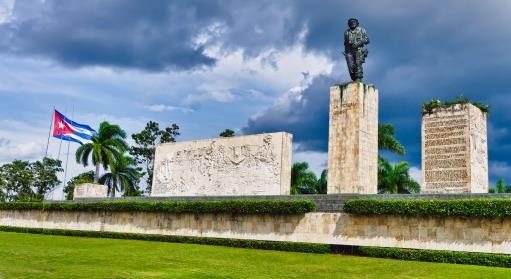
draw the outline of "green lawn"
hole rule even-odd
[[[270,251],[199,245],[123,240],[84,238],[0,232],[0,278],[157,278],[394,278],[511,278],[511,269],[404,261],[336,255],[325,255]]]

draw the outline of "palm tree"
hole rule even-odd
[[[505,182],[503,178],[501,178],[496,181],[496,188],[495,186],[497,193],[505,193],[506,191],[506,187]]]
[[[403,193],[407,194],[411,193],[415,193],[420,191],[420,186],[409,174],[409,169],[408,162],[399,162],[393,166],[386,160],[381,158],[379,159],[378,174],[378,193],[388,193],[392,194]]]
[[[298,162],[293,164],[291,171],[291,194],[316,194],[317,177],[313,172],[309,170],[309,166],[307,162]]]
[[[327,194],[327,181],[328,173],[327,169],[324,169],[321,173],[320,177],[317,181],[316,188],[317,193],[320,194]]]
[[[128,146],[125,140],[127,134],[117,125],[112,125],[105,121],[101,123],[97,133],[92,138],[92,142],[84,144],[76,150],[76,162],[87,166],[89,162],[89,157],[91,157],[92,163],[96,168],[94,181],[99,183],[99,178],[100,166],[102,165],[105,170],[114,165],[116,162],[128,148]]]
[[[397,139],[396,140],[394,128],[391,124],[379,124],[378,131],[378,149],[381,150],[387,150],[395,153],[399,155],[404,155],[405,153],[405,149]]]
[[[99,180],[100,183],[108,186],[108,192],[113,199],[116,191],[125,192],[125,194],[129,196],[136,195],[139,193],[137,186],[141,176],[137,169],[136,169],[134,160],[130,157],[126,156],[121,156],[110,169],[111,172],[103,174]]]

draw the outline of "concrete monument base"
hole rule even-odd
[[[108,190],[107,186],[99,184],[91,183],[83,183],[85,184],[80,184],[74,187],[74,199],[83,198],[106,198],[108,194]]]
[[[328,194],[342,193],[377,194],[377,171],[378,149],[378,91],[374,86],[364,84],[360,82],[353,82],[336,86],[330,87],[330,108],[329,131],[328,160]]]

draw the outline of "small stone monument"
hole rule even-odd
[[[360,82],[354,82],[330,87],[330,105],[328,159],[328,194],[341,193],[376,194],[377,190],[378,131],[378,91],[374,86],[364,84]]]
[[[155,164],[151,196],[230,196],[253,195],[289,195],[290,191],[291,169],[292,135],[284,132],[220,138],[161,144],[157,145],[155,153]]]
[[[75,186],[74,191],[74,196],[73,194],[74,199],[85,198],[106,198],[108,194],[108,190],[107,186],[99,184],[91,183],[83,183],[85,184],[80,184]]]
[[[469,103],[451,105],[450,107],[438,107],[430,111],[423,111],[422,124],[422,169],[423,181],[421,189],[421,193],[488,193],[488,165],[486,113],[482,112],[479,108]]]

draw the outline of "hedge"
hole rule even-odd
[[[101,238],[124,239],[152,241],[195,244],[223,246],[260,249],[268,250],[289,251],[309,253],[330,253],[332,250],[330,245],[326,244],[322,244],[291,242],[270,241],[256,240],[234,239],[220,238],[200,237],[184,236],[164,235],[150,234],[126,233],[99,231],[68,230],[58,229],[31,228],[0,226],[0,231],[11,232],[39,234],[81,237]]]
[[[157,202],[151,201],[113,201],[91,202],[14,202],[0,203],[0,210],[32,210],[55,211],[99,211],[122,212],[134,212],[138,211],[149,212],[182,213],[221,213],[244,214],[300,214],[315,211],[315,205],[312,201],[306,200],[273,201],[267,200],[229,200],[225,201],[161,201]]]
[[[364,256],[373,257],[390,258],[394,259],[433,262],[447,263],[464,264],[511,268],[511,255],[497,254],[450,251],[432,250],[422,250],[398,248],[374,247],[359,247],[359,254]]]
[[[345,201],[343,211],[347,213],[362,215],[384,215],[388,214],[393,215],[432,216],[448,217],[453,216],[482,217],[502,217],[511,216],[511,199],[424,199],[402,200],[361,199],[353,199]]]
[[[346,249],[338,249],[337,245],[310,243],[236,239],[183,236],[148,234],[126,233],[99,231],[67,230],[59,229],[31,228],[0,226],[0,231],[11,232],[81,237],[102,238],[123,239],[166,242],[194,244],[224,246],[233,247],[296,252],[325,254],[326,253],[334,253],[340,251],[346,251]],[[511,255],[446,251],[432,250],[424,250],[397,248],[375,247],[361,247],[354,246],[349,250],[358,255],[371,257],[388,258],[406,260],[434,262],[479,265],[499,267],[511,267]]]

